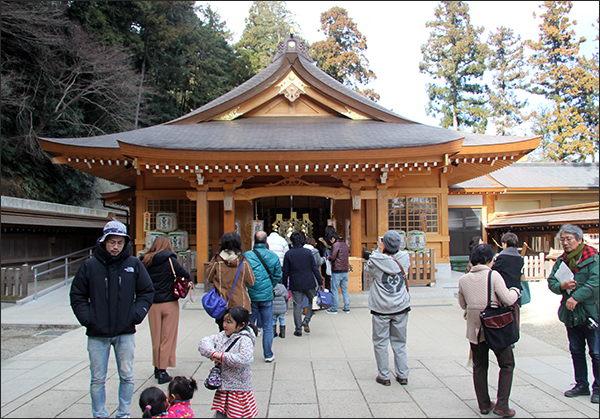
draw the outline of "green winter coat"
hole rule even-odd
[[[244,252],[244,256],[249,263],[252,269],[256,280],[253,285],[247,287],[248,293],[252,302],[261,302],[272,301],[274,297],[273,290],[276,284],[280,282],[282,275],[281,265],[277,254],[267,249],[265,243],[255,243],[254,248],[261,256],[271,272],[273,278],[271,278],[260,260],[253,251]]]
[[[577,283],[577,287],[570,294],[565,290],[560,289],[560,282],[554,275],[562,263],[566,263],[564,255],[559,257],[556,262],[548,279],[548,286],[551,291],[556,294],[562,295],[561,303],[558,312],[559,319],[568,327],[573,327],[580,324],[584,324],[587,317],[591,316],[598,322],[598,310],[596,301],[598,297],[599,277],[599,255],[594,251],[592,256],[578,263],[575,269],[574,278]],[[573,311],[566,309],[566,301],[572,296],[578,303]],[[583,284],[588,284],[595,290],[593,291],[590,287]]]

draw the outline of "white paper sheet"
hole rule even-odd
[[[573,279],[574,275],[572,271],[568,268],[567,264],[563,262],[564,263],[561,263],[559,267],[555,273],[555,278],[557,279],[562,283]],[[566,291],[570,294],[573,290],[569,289]]]

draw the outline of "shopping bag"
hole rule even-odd
[[[317,293],[317,304],[323,309],[327,309],[332,307],[333,305],[333,296],[329,290],[325,289],[326,290],[319,290]]]

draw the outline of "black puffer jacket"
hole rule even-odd
[[[190,274],[178,263],[175,253],[169,250],[164,250],[155,254],[150,265],[146,268],[152,280],[155,292],[154,297],[154,304],[179,300],[173,293],[174,287],[174,277],[169,258],[171,259],[175,273],[179,276],[190,279]],[[144,260],[142,255],[141,260]]]
[[[120,254],[114,257],[107,252],[103,244],[97,241],[95,253],[93,257],[85,261],[80,267],[73,281],[70,292],[71,305],[74,313],[81,325],[87,328],[86,335],[100,337],[113,337],[124,334],[133,334],[136,330],[135,325],[142,322],[152,304],[154,293],[152,281],[147,271],[139,259],[130,255],[130,242],[126,245]]]

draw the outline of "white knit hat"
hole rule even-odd
[[[113,220],[108,222],[105,226],[103,232],[103,236],[98,240],[103,243],[107,236],[111,235],[122,236],[126,237],[126,242],[130,242],[130,238],[127,233],[127,229],[124,224],[116,220]]]

